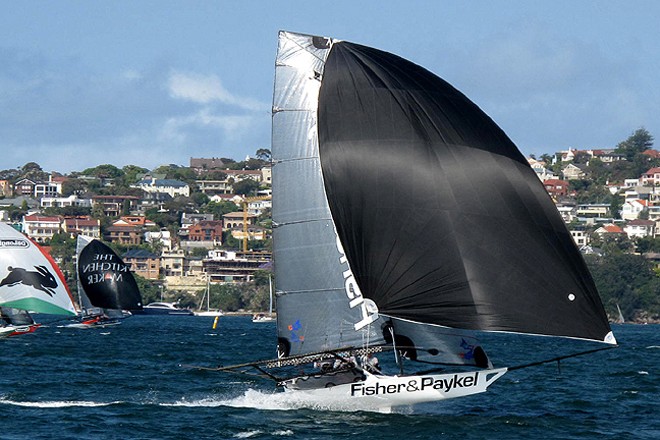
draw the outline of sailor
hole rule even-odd
[[[328,361],[318,361],[314,363],[314,367],[319,369],[322,372],[327,372],[331,370],[332,370],[332,364]]]
[[[355,367],[356,363],[356,361],[355,357],[351,355],[350,357],[346,359],[347,358],[338,357],[335,361],[333,367],[334,370],[349,368],[349,369]]]
[[[377,358],[371,354],[368,354],[361,357],[363,369],[371,373],[380,373],[379,362]]]

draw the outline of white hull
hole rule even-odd
[[[205,311],[195,312],[194,315],[197,316],[208,317],[212,317],[223,316],[224,314],[223,312],[219,311],[214,311],[210,310],[212,311]]]
[[[324,406],[332,406],[340,403],[366,410],[390,411],[392,407],[404,406],[472,395],[485,392],[489,386],[506,372],[506,368],[449,374],[440,374],[401,376],[385,376],[366,373],[366,379],[339,385],[333,385],[328,381],[327,386],[322,388],[300,389],[302,378],[293,379],[284,383],[285,392],[291,393],[311,404],[316,404]]]
[[[89,324],[79,323],[75,323],[69,324],[63,327],[72,328],[86,329],[97,328],[105,328],[121,324],[121,322],[119,321],[110,321],[112,322],[102,323]]]
[[[35,331],[39,326],[38,324],[34,324],[30,325],[26,324],[27,325],[9,325],[0,327],[0,338],[4,338],[15,335],[31,333]]]
[[[254,318],[253,317],[252,322],[256,323],[265,322],[274,322],[276,319],[273,317],[265,317],[263,318]]]

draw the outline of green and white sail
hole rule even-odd
[[[72,297],[61,271],[52,258],[30,239],[6,223],[0,223],[0,307],[10,307],[39,313],[76,316],[76,311]]]

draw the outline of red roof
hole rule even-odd
[[[34,215],[28,215],[24,217],[25,221],[30,222],[61,222],[61,218],[57,216],[44,216],[36,214],[32,214]]]
[[[92,227],[95,226],[99,226],[99,222],[98,220],[88,219],[72,218],[68,218],[66,219],[65,220],[65,224],[69,226],[78,226],[76,227],[84,226],[88,226]]]
[[[568,185],[569,183],[568,181],[557,179],[548,179],[543,182],[544,184],[557,185]]]
[[[615,225],[606,225],[602,227],[609,233],[623,233],[623,230],[619,227]]]
[[[630,225],[637,226],[654,226],[655,222],[651,220],[637,219],[633,219],[635,220],[631,220],[626,224]]]

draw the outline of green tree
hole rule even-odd
[[[616,152],[624,155],[628,161],[632,161],[636,155],[645,151],[653,146],[654,137],[643,127],[636,130],[626,140],[619,143],[616,148]]]
[[[211,201],[202,208],[203,213],[213,214],[215,220],[221,220],[223,215],[237,210],[238,206],[232,202],[224,201],[217,202]]]
[[[635,244],[636,250],[640,254],[652,252],[657,253],[655,252],[660,252],[660,238],[652,237],[640,237],[635,240]]]
[[[209,198],[205,193],[199,192],[193,192],[190,197],[191,199],[197,207],[200,207],[207,204],[209,202]]]
[[[139,180],[139,176],[148,173],[148,169],[144,168],[134,165],[127,165],[122,168],[122,172],[124,173],[123,178],[123,182],[124,186],[129,186],[135,183]]]
[[[86,183],[82,180],[77,178],[69,178],[62,183],[62,195],[65,197],[75,194],[79,195],[83,193],[87,187]]]
[[[48,173],[44,172],[39,164],[32,162],[28,162],[21,168],[20,177],[25,178],[36,181],[48,181]]]
[[[621,308],[625,317],[629,319],[645,311],[657,316],[660,312],[660,279],[654,271],[651,263],[640,255],[616,253],[601,257],[587,256],[586,260],[607,311],[610,315],[615,316],[617,303]]]
[[[162,285],[151,281],[135,273],[133,273],[135,279],[141,294],[143,302],[143,304],[160,301]]]
[[[124,174],[122,170],[113,165],[109,164],[102,164],[104,165],[99,165],[93,168],[89,168],[82,171],[83,175],[93,176],[102,179],[115,179],[120,177]]]
[[[270,162],[272,157],[271,150],[267,149],[258,149],[256,152],[256,158],[262,161],[266,162]]]
[[[169,164],[156,168],[152,173],[159,174],[165,174],[167,179],[173,179],[182,181],[190,185],[193,185],[195,180],[197,180],[197,175],[194,170],[188,167],[184,167],[173,164]]]
[[[245,179],[240,181],[233,184],[233,189],[235,194],[242,195],[255,195],[257,190],[259,189],[259,183],[251,179]]]

